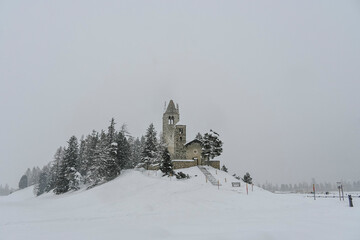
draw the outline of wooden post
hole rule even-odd
[[[348,195],[349,203],[349,207],[353,207],[353,204],[351,195]]]
[[[217,169],[216,171],[216,176],[217,174]]]
[[[339,192],[339,199],[341,202],[341,197],[340,188],[342,187],[338,186]]]
[[[315,189],[315,184],[313,184],[313,190],[314,196],[314,200],[316,200]]]
[[[207,176],[205,176],[206,178],[206,184],[208,181]]]
[[[246,190],[248,196],[248,183],[246,183]]]
[[[342,197],[344,202],[344,197],[343,186],[341,185]]]
[[[225,177],[225,179],[225,184],[227,181]]]
[[[219,190],[219,186],[220,184],[218,179],[218,181],[218,188]]]

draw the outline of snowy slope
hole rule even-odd
[[[315,201],[302,195],[276,195],[255,187],[253,193],[250,186],[249,195],[246,195],[245,184],[240,188],[231,188],[231,181],[238,181],[226,173],[211,168],[207,169],[222,183],[220,189],[206,182],[204,176],[197,167],[180,170],[192,177],[187,180],[177,180],[166,177],[162,178],[160,172],[129,170],[113,181],[89,190],[82,190],[57,196],[50,193],[37,197],[33,196],[31,187],[0,198],[0,239],[104,239],[267,239],[339,239],[339,234],[344,239],[360,239],[360,200],[354,199],[354,208],[347,207],[347,202],[340,202],[336,199],[320,199]]]

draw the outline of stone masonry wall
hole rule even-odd
[[[215,161],[210,161],[209,165],[214,168],[219,169],[220,169],[220,161],[214,160]],[[206,163],[207,165],[207,162]]]
[[[186,160],[188,161],[172,161],[173,165],[173,167],[174,169],[187,168],[191,167],[196,166],[196,162],[194,161],[190,161]]]

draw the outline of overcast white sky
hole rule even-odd
[[[320,181],[336,181],[340,179],[360,180],[360,1],[121,1],[0,1],[0,183],[16,187],[21,176],[28,167],[41,166],[51,161],[57,147],[65,145],[71,135],[79,136],[107,127],[111,117],[115,117],[119,127],[123,123],[127,124],[132,135],[141,136],[152,121],[160,132],[164,102],[172,99],[180,105],[181,121],[188,127],[188,139],[211,128],[219,132],[224,143],[224,153],[221,159],[232,171],[242,175],[249,170],[256,182],[270,181],[274,183],[308,181],[313,177]]]

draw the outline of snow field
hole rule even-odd
[[[222,185],[220,189],[205,182],[205,177],[197,167],[179,170],[191,176],[189,180],[176,180],[175,178],[161,177],[161,172],[128,170],[115,180],[89,190],[81,190],[61,195],[48,193],[38,197],[34,196],[30,187],[5,197],[0,197],[0,240],[15,239],[139,239],[301,239],[343,239],[356,240],[360,239],[360,199],[354,199],[354,208],[349,208],[347,201],[341,202],[337,199],[319,199],[315,201],[302,195],[273,194],[254,186],[254,192],[249,185],[249,195],[246,195],[245,184],[238,188],[231,187],[231,182],[238,181],[227,173],[207,167],[212,174]]]

